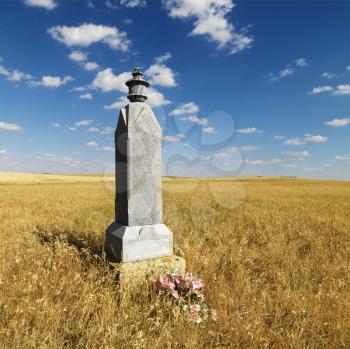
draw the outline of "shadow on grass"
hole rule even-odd
[[[90,262],[94,260],[98,264],[107,262],[105,255],[103,243],[103,239],[98,236],[91,234],[85,234],[81,232],[69,231],[53,231],[47,232],[39,227],[32,232],[38,239],[40,243],[53,249],[56,250],[61,243],[74,247],[78,252],[80,257],[84,262],[89,261]]]

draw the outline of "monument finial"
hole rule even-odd
[[[137,67],[133,70],[132,76],[134,77],[126,82],[126,86],[129,88],[129,92],[127,97],[130,101],[131,102],[143,102],[147,99],[146,92],[146,88],[149,87],[149,83],[141,77],[143,77],[142,71],[141,73],[141,68]]]

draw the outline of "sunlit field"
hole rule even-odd
[[[200,180],[165,178],[163,184],[164,220],[174,234],[175,253],[186,259],[188,270],[201,277],[205,284],[204,293],[209,305],[218,311],[218,320],[195,324],[175,315],[168,299],[158,295],[151,282],[120,288],[116,272],[104,261],[103,249],[104,231],[114,218],[113,177],[6,174],[2,173],[0,179],[0,348],[257,348],[350,348],[350,182],[289,179],[255,178]]]

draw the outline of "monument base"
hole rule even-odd
[[[105,249],[108,259],[112,262],[132,262],[149,259],[169,256],[173,256],[173,233],[163,224],[159,224],[139,226],[125,226],[116,222],[115,222],[109,226],[106,232]]]
[[[121,285],[129,287],[132,284],[138,284],[140,281],[155,278],[161,275],[173,274],[184,275],[186,271],[186,262],[183,258],[173,255],[171,256],[151,259],[133,262],[123,263],[116,263],[110,262],[110,265],[118,271]]]

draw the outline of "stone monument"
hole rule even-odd
[[[115,262],[132,262],[171,256],[165,260],[171,262],[183,260],[173,255],[173,234],[163,222],[161,182],[161,150],[162,130],[150,106],[144,102],[147,100],[147,90],[149,83],[143,79],[143,74],[139,68],[135,68],[132,74],[133,78],[125,83],[130,90],[127,97],[130,103],[121,109],[115,133],[116,198],[115,205],[115,222],[110,225],[106,233],[105,248],[108,259]]]

